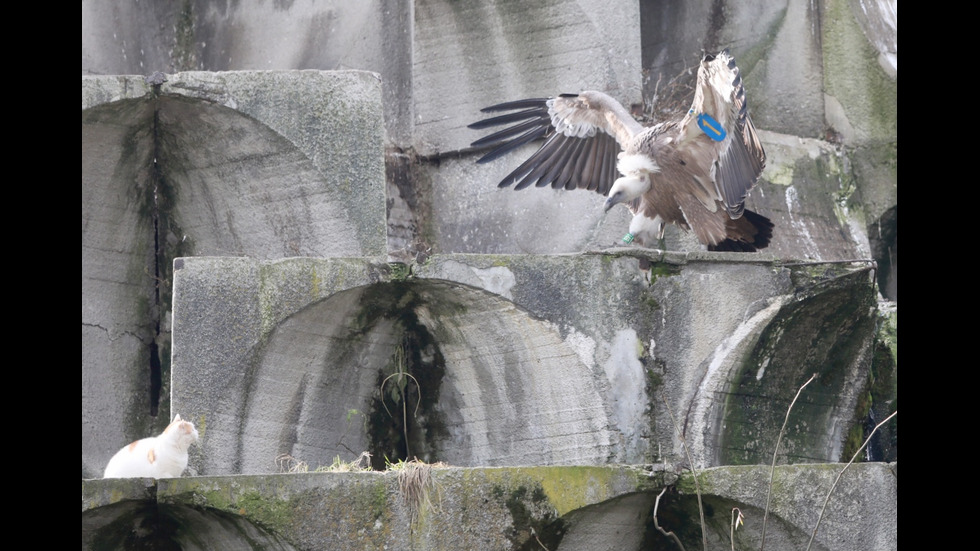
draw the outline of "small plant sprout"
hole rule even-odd
[[[403,345],[396,348],[396,362],[397,371],[384,379],[381,384],[380,391],[382,398],[382,404],[390,417],[394,418],[384,401],[384,388],[389,379],[395,378],[395,387],[392,397],[400,400],[402,407],[403,435],[405,439],[406,457],[411,455],[409,447],[407,406],[406,391],[409,377],[414,382],[418,391],[419,395],[413,415],[417,416],[422,394],[420,386],[417,379],[405,369],[405,355]]]
[[[744,524],[744,520],[745,516],[737,506],[732,509],[732,516],[730,536],[732,551],[735,549],[734,544],[734,533],[740,526]]]

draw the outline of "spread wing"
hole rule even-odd
[[[695,97],[690,110],[681,123],[684,140],[697,140],[702,150],[706,145],[714,159],[710,171],[716,192],[723,202],[726,210],[731,218],[736,219],[743,215],[745,198],[755,185],[765,166],[766,156],[748,112],[743,83],[734,59],[727,49],[714,56],[708,54],[703,58],[699,70]],[[699,126],[698,119],[703,113],[712,117],[703,123],[713,127],[715,121],[725,132],[724,138],[719,140],[708,136],[711,129],[703,130]]]
[[[515,189],[523,189],[533,184],[538,187],[551,186],[557,189],[588,189],[605,195],[617,177],[617,156],[624,146],[642,127],[613,98],[598,92],[583,92],[579,94],[565,94],[552,98],[539,98],[503,103],[482,109],[482,112],[514,111],[470,124],[469,128],[480,129],[503,125],[509,126],[472,143],[472,147],[493,147],[491,151],[479,159],[478,163],[490,162],[538,138],[546,139],[541,147],[500,182],[499,187],[515,185]]]

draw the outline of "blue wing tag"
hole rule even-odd
[[[712,117],[705,113],[700,113],[697,118],[697,124],[705,134],[715,141],[721,141],[725,139],[727,133],[720,123]]]

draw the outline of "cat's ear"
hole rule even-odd
[[[177,422],[181,421],[180,415],[178,414],[177,414],[174,419],[173,422]]]

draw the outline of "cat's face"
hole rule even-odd
[[[179,414],[177,414],[171,424],[165,429],[164,434],[172,436],[181,441],[189,444],[197,441],[199,437],[198,432],[191,422],[182,420]]]

